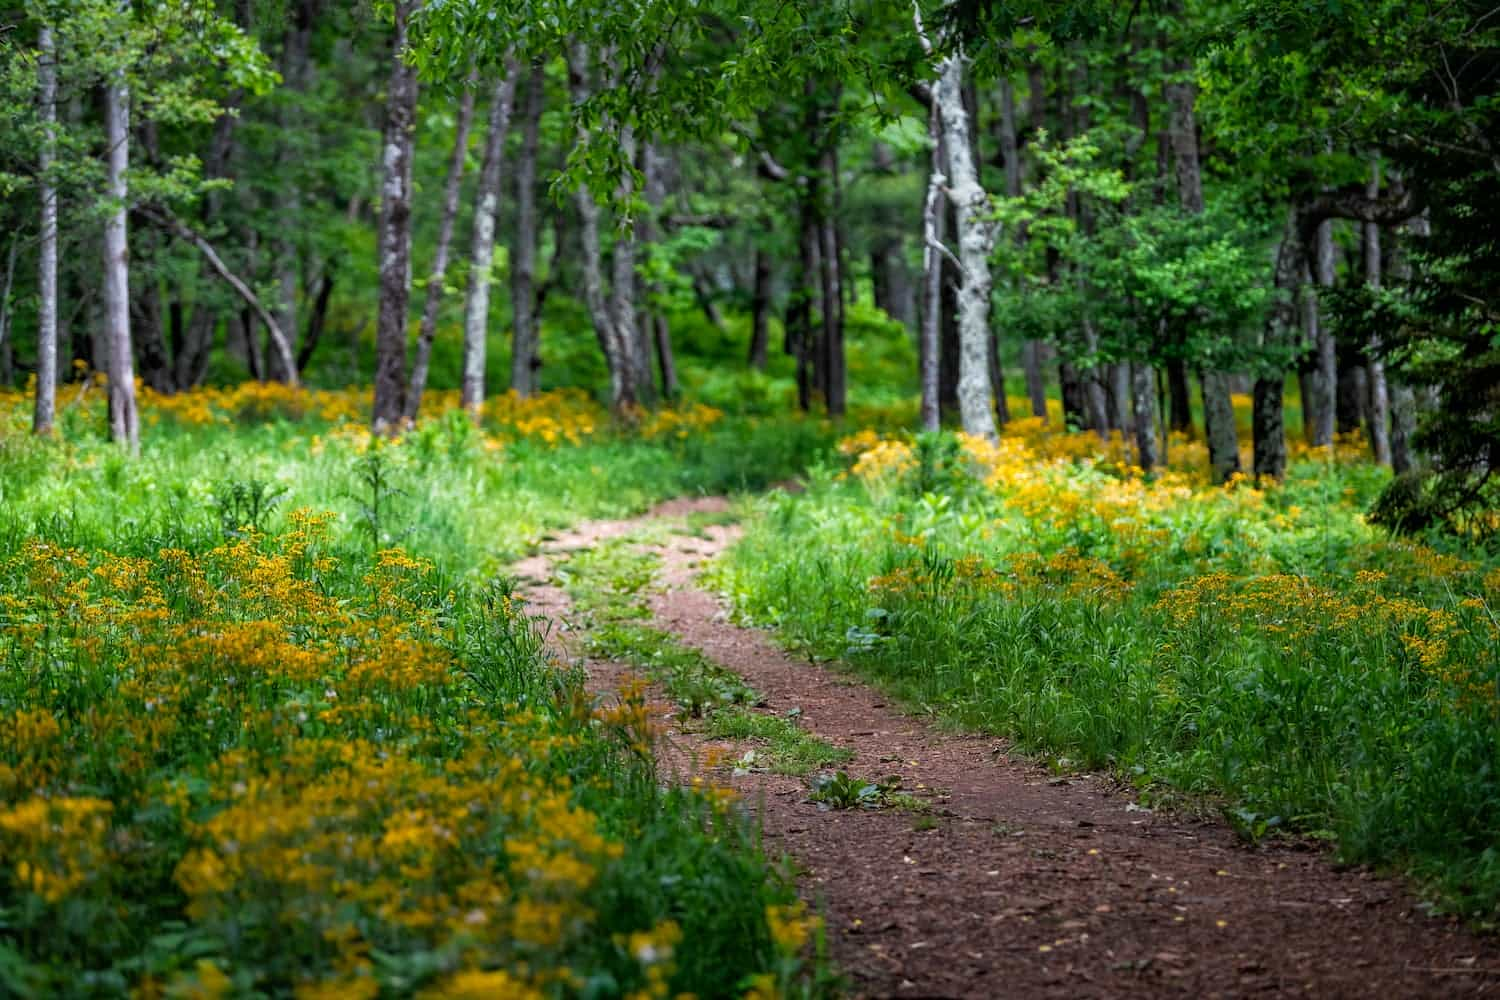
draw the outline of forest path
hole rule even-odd
[[[1087,775],[1054,776],[994,738],[949,734],[895,708],[877,691],[837,671],[790,656],[761,632],[733,625],[715,597],[696,586],[697,569],[733,544],[739,529],[722,523],[683,530],[685,515],[726,511],[723,499],[670,502],[635,520],[590,522],[553,539],[542,553],[515,566],[533,610],[554,620],[557,648],[572,656],[572,605],[554,572],[562,557],[613,539],[634,539],[660,557],[660,571],[646,597],[656,626],[744,678],[762,696],[755,710],[785,718],[854,754],[843,770],[863,783],[899,776],[902,795],[883,808],[826,809],[810,801],[807,779],[769,773],[716,770],[762,818],[768,852],[792,855],[800,868],[802,895],[827,916],[829,946],[858,996],[934,997],[1275,996],[1323,997],[1500,995],[1500,941],[1468,932],[1450,920],[1430,918],[1402,885],[1360,870],[1335,871],[1325,853],[1292,845],[1245,846],[1223,824],[1143,810],[1102,777]],[[711,746],[734,762],[746,745],[712,740],[678,717],[658,689],[652,713],[664,721],[660,744],[664,768],[684,778],[704,771]],[[623,665],[584,659],[591,689],[608,699],[632,671]]]

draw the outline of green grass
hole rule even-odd
[[[1500,700],[1499,559],[1446,538],[1419,544],[1386,537],[1364,525],[1360,514],[1383,483],[1383,473],[1359,463],[1301,463],[1283,486],[1265,493],[1163,484],[1141,488],[1090,462],[1048,463],[1033,454],[1005,465],[989,489],[958,465],[940,478],[942,494],[922,494],[906,479],[816,479],[805,495],[767,499],[714,579],[746,617],[774,626],[794,646],[846,664],[914,709],[953,725],[1011,736],[1032,751],[1085,768],[1110,768],[1135,782],[1144,798],[1218,808],[1249,838],[1287,832],[1328,838],[1345,859],[1410,871],[1442,905],[1483,923],[1500,920]]]
[[[621,941],[681,929],[668,980],[674,991],[734,996],[754,973],[770,972],[793,993],[823,989],[823,964],[777,952],[765,910],[793,903],[793,887],[743,816],[663,781],[649,757],[594,718],[579,676],[548,663],[498,571],[546,534],[584,516],[624,516],[681,491],[747,488],[793,472],[828,431],[813,423],[645,444],[608,434],[578,448],[517,443],[494,454],[462,420],[437,420],[396,444],[374,446],[327,423],[278,419],[199,428],[148,422],[142,457],[133,460],[99,438],[93,420],[71,415],[54,443],[0,431],[0,817],[0,994],[22,996],[120,995],[148,983],[184,994],[220,983],[243,995],[284,995],[305,982],[353,992],[362,976],[394,996],[438,985],[473,963],[523,974],[566,968],[603,996],[641,986],[646,971]],[[556,835],[549,857],[577,851],[591,874],[568,889],[531,883],[508,846]],[[522,901],[580,907],[584,922],[558,940],[529,945],[510,930]],[[215,875],[214,817],[239,815],[240,867]],[[424,818],[453,795],[496,795],[464,813],[451,836]],[[324,534],[303,553],[297,508],[332,512]],[[385,567],[379,551],[398,545],[423,563]],[[622,848],[617,856],[586,849],[588,828]],[[419,855],[387,855],[409,823]],[[360,861],[326,848],[330,836],[360,844]],[[354,886],[384,886],[377,901],[351,899]],[[74,801],[83,819],[38,814]],[[482,906],[492,922],[480,928],[458,918]],[[204,572],[201,589],[184,566]]]

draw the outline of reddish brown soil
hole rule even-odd
[[[801,866],[803,893],[826,913],[831,948],[857,995],[902,997],[1287,996],[1323,997],[1500,995],[1500,940],[1468,932],[1450,919],[1429,918],[1404,886],[1361,870],[1335,870],[1325,853],[1295,846],[1246,847],[1222,824],[1141,810],[1105,780],[1085,774],[1061,779],[1012,754],[996,738],[948,735],[894,707],[878,692],[838,672],[791,657],[758,632],[732,625],[717,601],[694,584],[695,568],[731,543],[736,529],[712,526],[703,538],[674,535],[660,545],[663,589],[651,599],[657,625],[744,676],[764,697],[765,712],[801,711],[801,723],[820,737],[855,751],[848,773],[871,780],[899,774],[903,790],[931,799],[931,814],[894,809],[827,811],[810,802],[802,780],[759,773],[729,779],[760,811],[768,850],[786,852]],[[650,520],[724,508],[719,500],[682,501],[635,522],[596,522],[555,541],[553,550],[569,549],[628,534]],[[684,771],[698,756],[701,739],[669,724],[663,756]],[[566,621],[567,598],[554,586],[539,583],[529,589],[536,610]],[[588,662],[592,685],[601,692],[614,691],[625,671],[616,666]],[[518,572],[542,582],[550,576],[546,554],[518,566]]]

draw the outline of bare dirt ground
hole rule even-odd
[[[790,656],[760,632],[733,625],[716,599],[695,585],[696,569],[732,544],[738,529],[713,525],[698,535],[656,533],[662,571],[651,603],[656,625],[741,675],[764,697],[759,709],[781,715],[798,708],[804,728],[856,754],[845,770],[864,780],[900,776],[902,790],[929,800],[929,813],[896,808],[827,810],[809,801],[805,780],[757,772],[727,779],[760,814],[768,851],[796,859],[804,896],[827,915],[829,944],[858,996],[934,997],[1258,996],[1357,997],[1500,996],[1500,939],[1471,933],[1450,919],[1430,917],[1402,884],[1361,870],[1336,870],[1326,853],[1296,845],[1245,846],[1223,824],[1144,811],[1105,779],[1088,775],[1057,776],[1009,752],[1003,740],[945,733],[887,703],[880,693],[832,669]],[[552,581],[552,557],[691,513],[725,510],[723,500],[676,501],[633,521],[590,523],[552,541],[547,551],[516,566],[534,610],[562,624],[553,634],[570,654],[568,598]],[[663,761],[684,776],[702,759],[705,740],[674,722],[670,706],[660,703]],[[616,664],[585,662],[593,690],[608,698],[629,671]]]

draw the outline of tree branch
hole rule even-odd
[[[274,318],[246,283],[233,273],[208,241],[165,208],[157,205],[140,205],[137,209],[142,215],[161,226],[172,235],[191,244],[199,250],[210,266],[250,308],[267,328],[274,348],[281,360],[289,382],[294,386],[298,384],[298,368],[290,343]]]

